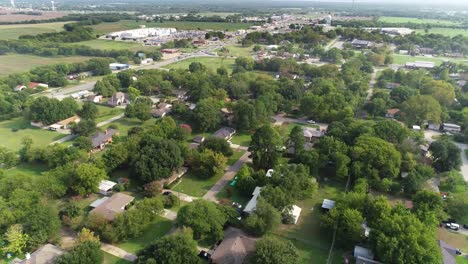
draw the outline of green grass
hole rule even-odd
[[[181,179],[179,183],[178,183],[172,188],[174,191],[181,192],[188,195],[195,197],[202,197],[223,175],[206,179],[199,178],[190,171],[184,175]]]
[[[132,263],[132,262],[122,259],[108,253],[104,252],[103,251],[104,257],[102,264],[128,264]]]
[[[331,199],[335,199],[344,189],[344,183],[340,183],[330,182],[331,183],[322,184],[317,193],[313,195],[313,197],[305,200],[296,202],[295,204],[303,209],[297,225],[283,225],[273,233],[291,241],[298,247],[301,258],[301,263],[325,263],[327,258],[331,243],[332,235],[331,230],[324,229],[320,226],[321,210],[321,204],[324,198]],[[342,263],[342,251],[335,249],[333,255],[334,263]],[[349,245],[351,250],[353,245]]]
[[[0,40],[17,39],[22,35],[36,35],[44,33],[58,32],[64,30],[63,25],[70,22],[55,22],[51,23],[27,24],[5,25],[0,25]]]
[[[126,117],[119,119],[106,125],[101,127],[101,129],[105,129],[111,125],[115,125],[117,126],[117,130],[119,130],[120,134],[120,136],[127,136],[128,132],[129,129],[133,127],[142,125],[144,123],[139,120],[134,118],[131,119]],[[153,122],[155,121],[151,119],[145,122],[146,123]]]
[[[468,264],[468,257],[464,256],[466,257],[462,256],[457,256],[456,259],[456,263],[459,264]]]
[[[464,252],[468,252],[468,236],[459,233],[455,231],[452,231],[444,227],[442,227],[438,229],[437,234],[437,239],[443,240],[444,241],[450,245],[454,247],[459,249]]]
[[[244,208],[246,204],[247,204],[251,197],[243,195],[237,188],[233,187],[228,184],[228,185],[223,188],[216,196],[219,200],[226,199],[232,202],[236,202],[242,205]]]
[[[23,73],[32,69],[36,67],[55,64],[62,63],[71,63],[87,61],[93,57],[76,56],[66,57],[45,57],[23,54],[8,54],[6,55],[0,55],[0,77],[6,76],[10,74],[19,73]]]
[[[234,163],[238,161],[241,156],[245,153],[244,151],[234,150],[233,153],[234,154],[230,157],[228,157],[227,164],[228,166],[232,166]]]
[[[451,61],[468,64],[468,59],[464,58],[456,58],[436,57],[416,56],[403,55],[399,54],[394,54],[393,57],[394,61],[392,62],[395,64],[404,65],[408,62],[423,61],[433,62],[437,65],[439,65],[446,60]]]
[[[59,133],[37,128],[30,126],[30,122],[21,118],[16,118],[14,119],[0,122],[0,146],[5,147],[12,150],[19,150],[21,147],[21,142],[23,138],[27,136],[31,137],[33,141],[33,145],[38,146],[44,146],[49,144],[54,141],[60,139],[66,135]],[[19,130],[13,133],[13,129],[17,129]]]
[[[210,70],[217,71],[215,70],[221,67],[221,66],[225,66],[231,74],[235,64],[234,59],[230,58],[225,59],[221,57],[195,57],[197,58],[192,58],[188,59],[164,66],[164,68],[171,69],[188,69],[190,64],[193,62],[199,62],[203,64]]]
[[[429,33],[439,34],[451,37],[453,37],[457,35],[462,35],[466,37],[468,37],[468,31],[467,29],[449,28],[431,28],[428,33]],[[425,30],[423,29],[417,29],[415,30],[417,33],[426,34]]]
[[[243,47],[240,45],[230,45],[228,46],[225,47],[229,50],[228,56],[242,57],[249,57],[254,54],[253,50],[253,46],[251,47]],[[221,56],[222,54],[223,53],[218,54]],[[220,51],[219,49],[215,51]]]
[[[149,22],[130,20],[120,20],[122,21],[107,23],[103,23],[96,25],[92,26],[95,30],[97,34],[104,34],[112,32],[132,29],[136,29],[140,27],[140,25],[144,25],[147,27],[174,28],[181,30],[207,29],[216,30],[225,30],[234,31],[240,29],[246,29],[254,25],[250,23],[230,23],[202,22],[196,22],[174,21],[168,21],[161,23],[153,22]]]
[[[150,225],[141,235],[136,238],[131,239],[125,242],[118,244],[117,246],[131,253],[136,253],[155,240],[165,235],[172,227],[173,223],[169,220],[160,216],[158,216],[157,220]]]
[[[115,41],[109,40],[96,39],[94,40],[85,41],[74,43],[69,44],[72,45],[81,45],[88,46],[92,48],[104,50],[118,50],[127,49],[133,51],[152,49],[156,49],[153,47],[143,46],[142,43],[134,42]]]
[[[99,112],[97,117],[96,122],[97,123],[104,121],[111,118],[123,113],[125,110],[121,108],[115,108],[109,107],[102,105],[96,105],[98,109]]]
[[[248,147],[250,145],[251,139],[252,134],[242,133],[243,132],[239,132],[235,134],[234,135],[231,140],[232,143],[234,144]]]
[[[4,171],[5,176],[22,174],[23,175],[39,176],[44,172],[48,170],[48,169],[44,164],[34,163],[23,163],[21,164],[8,170]]]
[[[423,24],[444,25],[448,26],[452,26],[459,25],[460,23],[453,21],[446,20],[430,19],[411,18],[409,17],[395,17],[383,16],[378,18],[379,23],[380,22],[391,23],[406,23]]]

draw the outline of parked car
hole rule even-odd
[[[468,229],[468,224],[464,224],[463,227],[464,229]]]
[[[206,250],[201,250],[198,255],[201,258],[206,260],[210,260],[211,258],[211,254],[205,251]]]
[[[162,194],[167,196],[172,194],[173,193],[169,191],[164,191],[166,192],[162,192],[164,193]]]
[[[452,230],[457,231],[459,230],[459,224],[453,223],[447,223],[446,226],[446,228],[448,228]]]
[[[307,120],[306,123],[313,124],[317,123],[313,120]]]

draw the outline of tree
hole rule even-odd
[[[218,241],[224,237],[223,227],[227,220],[227,217],[218,208],[214,203],[200,199],[182,207],[178,213],[176,222],[178,226],[190,227],[193,230],[195,239],[208,239],[211,241]]]
[[[402,105],[402,111],[405,115],[404,114],[404,118],[408,124],[421,124],[425,121],[430,121],[436,123],[440,123],[442,110],[440,105],[433,97],[426,95],[416,95],[411,97],[406,101]]]
[[[106,172],[102,169],[95,166],[96,165],[86,163],[82,163],[75,168],[73,172],[72,179],[73,183],[71,189],[80,195],[85,195],[90,193],[94,193],[98,191],[99,182],[107,178]]]
[[[278,226],[281,222],[281,215],[279,211],[275,209],[272,205],[268,203],[261,198],[257,202],[256,210],[245,220],[245,225],[247,229],[250,232],[255,235],[260,236],[272,230]]]
[[[433,161],[432,166],[439,172],[444,172],[449,171],[453,169],[457,169],[458,170],[461,164],[460,149],[453,143],[447,139],[443,139],[432,142],[429,147],[429,151],[431,152],[433,157]]]
[[[452,171],[447,172],[442,175],[442,178],[440,184],[440,188],[452,192],[462,192],[464,189],[465,182],[462,174],[459,172],[455,170],[450,170]]]
[[[422,189],[424,183],[435,176],[435,174],[432,168],[428,166],[424,165],[418,164],[414,169],[409,172],[407,176],[403,179],[402,183],[405,193],[411,194],[415,193],[421,189]]]
[[[394,143],[400,143],[407,137],[408,133],[407,129],[401,125],[399,123],[392,120],[386,120],[388,119],[377,122],[373,127],[375,135],[380,138],[389,142]]]
[[[194,120],[198,125],[198,129],[203,132],[216,129],[220,125],[222,120],[221,115],[219,111],[220,107],[219,103],[213,99],[202,99],[197,105],[194,111]]]
[[[441,221],[447,218],[447,216],[443,209],[442,199],[438,193],[426,190],[418,191],[412,198],[413,204],[413,210],[415,214],[421,222],[423,222],[432,227],[436,227]]]
[[[208,137],[200,144],[199,149],[201,151],[206,150],[204,149],[209,149],[215,152],[220,153],[227,157],[231,156],[233,155],[233,151],[231,148],[229,143],[225,140],[221,138],[213,137]]]
[[[234,105],[233,109],[234,119],[233,117],[233,122],[236,126],[237,129],[241,131],[248,131],[256,128],[258,122],[257,120],[257,116],[255,111],[255,107],[251,104],[243,100],[240,100]]]
[[[294,148],[295,152],[296,155],[302,151],[304,150],[305,139],[302,127],[298,126],[295,126],[291,131],[289,136],[289,140],[290,140]]]
[[[237,181],[235,187],[236,188],[241,191],[244,195],[251,195],[257,185],[256,181],[252,176],[253,172],[252,168],[245,164],[240,168],[240,169],[237,174]]]
[[[204,149],[204,150],[196,154],[194,158],[193,164],[193,168],[197,176],[201,178],[210,178],[219,176],[224,173],[224,169],[226,165],[227,160],[223,154],[215,152],[209,149]]]
[[[96,132],[97,131],[97,127],[95,121],[93,120],[89,120],[85,119],[83,120],[82,120],[78,123],[72,125],[71,129],[72,133],[78,135],[86,137],[90,136]]]
[[[255,62],[254,62],[252,58],[248,57],[238,57],[237,59],[236,57],[235,63],[237,68],[246,71],[252,71],[254,67]]]
[[[58,233],[60,228],[61,223],[57,213],[53,207],[46,205],[37,204],[31,211],[29,211],[23,222],[24,232],[29,235],[30,239],[28,245],[36,247],[55,237]]]
[[[280,150],[283,145],[281,138],[277,131],[267,124],[257,129],[252,138],[249,149],[252,153],[252,157],[254,166],[259,169],[269,169],[275,166],[278,162],[280,155]]]
[[[139,97],[131,104],[127,105],[126,109],[125,110],[125,116],[129,118],[137,118],[141,120],[141,121],[145,121],[151,118],[151,107],[153,103],[152,102],[150,98],[146,97]]]
[[[88,241],[96,243],[100,243],[100,241],[99,236],[95,236],[94,234],[95,233],[90,230],[84,227],[83,227],[79,233],[77,235],[76,243],[80,244]]]
[[[107,172],[111,172],[118,168],[119,167],[127,163],[128,163],[129,155],[128,150],[124,143],[115,143],[108,147],[107,146],[107,150],[103,155],[103,160],[106,167]]]
[[[207,69],[205,65],[199,62],[192,62],[189,66],[189,71],[193,73],[199,72],[203,72]]]
[[[197,244],[190,236],[190,234],[182,233],[162,237],[146,247],[138,253],[137,264],[171,264],[175,263],[198,264],[202,262],[197,255],[198,253]]]
[[[2,251],[5,253],[21,254],[28,244],[29,240],[29,235],[24,233],[23,231],[23,227],[19,224],[14,224],[9,227],[6,232],[4,236],[5,239],[7,243],[2,247]]]
[[[82,136],[78,136],[80,137],[76,138],[73,144],[73,146],[75,146],[82,150],[86,151],[87,152],[91,151],[93,147],[92,146],[92,140],[88,137]]]
[[[449,83],[445,81],[441,80],[427,80],[429,81],[424,81],[421,88],[421,94],[426,94],[430,95],[436,99],[441,105],[446,106],[450,106],[453,102],[455,98],[455,88]]]
[[[81,110],[78,113],[79,116],[83,119],[95,120],[97,117],[99,113],[99,111],[97,107],[94,103],[87,101],[88,102],[84,102],[84,103]]]
[[[56,264],[81,264],[98,263],[102,263],[103,259],[103,253],[100,249],[100,243],[92,241],[86,241],[75,246],[72,250],[67,253],[63,255],[58,257],[55,261]]]
[[[272,236],[266,236],[256,242],[256,247],[255,252],[251,259],[250,258],[250,263],[255,264],[262,264],[266,263],[273,264],[293,264],[298,263],[299,259],[299,254],[295,246],[289,241],[285,240]]]
[[[12,167],[18,164],[19,162],[19,158],[18,158],[16,153],[4,147],[0,147],[0,168],[4,168],[7,169]]]

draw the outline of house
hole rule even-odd
[[[168,54],[172,54],[180,52],[179,51],[179,49],[162,49],[161,52]]]
[[[303,135],[306,141],[309,142],[310,142],[314,140],[324,136],[324,132],[323,132],[318,129],[306,127],[304,127],[303,130]]]
[[[241,230],[233,227],[229,227],[226,231],[223,241],[215,248],[213,253],[211,257],[211,262],[217,264],[241,264],[246,263],[246,259],[255,251],[255,247],[256,239],[247,235]]]
[[[120,92],[115,92],[109,100],[108,103],[109,105],[114,107],[116,106],[129,104],[130,103],[129,96],[128,94]]]
[[[214,132],[213,136],[219,138],[221,138],[227,141],[229,141],[236,132],[237,131],[233,128],[229,127],[223,127],[215,132]]]
[[[172,105],[170,104],[164,103],[160,103],[158,106],[158,108],[152,109],[151,112],[152,116],[156,118],[160,118],[164,117],[164,116],[172,111]]]
[[[51,244],[45,244],[34,252],[32,254],[26,253],[25,258],[25,260],[21,260],[17,258],[12,261],[11,264],[54,264],[57,257],[62,256],[65,252],[65,251],[59,247],[56,246]]]
[[[453,247],[442,240],[438,240],[438,242],[442,255],[442,263],[445,264],[455,264],[457,263],[456,258],[456,248]]]
[[[336,203],[337,202],[332,200],[326,199],[324,199],[322,205],[322,207],[321,208],[327,211],[331,210],[334,207]]]
[[[176,89],[172,91],[172,94],[178,99],[184,101],[188,100],[189,96],[188,98],[187,91],[179,89]]]
[[[443,130],[447,132],[454,132],[458,133],[461,132],[461,126],[454,124],[448,123],[444,123],[443,126]]]
[[[205,140],[205,137],[201,136],[195,136],[192,141],[195,143],[200,144]]]
[[[361,257],[365,258],[370,259],[372,260],[374,257],[374,255],[370,249],[359,246],[355,246],[354,250],[353,255],[355,258]]]
[[[260,187],[256,186],[252,194],[252,197],[246,205],[243,211],[245,213],[250,214],[254,212],[256,208],[257,202],[257,200],[260,194],[262,187]]]
[[[71,124],[75,123],[79,123],[81,119],[80,118],[79,116],[75,115],[73,116],[58,122],[56,124],[60,125],[60,128],[63,129],[69,129]]]
[[[352,44],[353,48],[362,49],[367,49],[372,47],[372,42],[370,41],[354,39],[353,40],[351,43],[351,46]]]
[[[30,82],[28,85],[28,88],[31,89],[35,89],[39,87],[46,89],[48,88],[48,85],[43,83]]]
[[[107,180],[102,180],[99,184],[99,193],[103,195],[107,195],[111,192],[113,188],[117,183]]]
[[[388,109],[386,114],[385,115],[386,118],[389,118],[394,119],[396,115],[396,114],[400,112],[400,110],[396,108],[392,109]]]
[[[127,205],[131,203],[135,198],[131,196],[121,193],[117,193],[109,197],[104,197],[92,203],[90,206],[94,208],[90,212],[90,214],[96,214],[101,216],[110,221],[111,221],[119,214],[125,211]]]
[[[86,100],[90,102],[96,103],[100,103],[102,101],[103,97],[102,95],[90,95],[88,96],[87,96]]]
[[[432,123],[428,123],[428,127],[427,128],[431,130],[439,131],[441,127],[441,125],[439,124]]]
[[[104,149],[107,144],[112,143],[112,139],[114,135],[119,135],[119,131],[114,129],[106,129],[105,132],[98,132],[92,136],[90,138],[92,142],[92,144],[93,150],[98,151]]]
[[[110,70],[120,70],[129,69],[130,65],[129,64],[115,63],[110,63],[109,66]]]
[[[405,65],[406,68],[411,69],[432,69],[435,67],[435,63],[434,62],[422,61],[417,61],[413,62],[407,62]]]

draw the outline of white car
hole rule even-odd
[[[313,120],[307,120],[306,123],[313,124],[317,123]]]
[[[460,227],[459,224],[453,223],[448,223],[447,222],[446,227],[453,230],[458,231]]]

